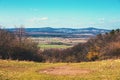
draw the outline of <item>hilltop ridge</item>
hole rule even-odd
[[[25,28],[26,33],[27,31],[28,36],[33,37],[57,37],[72,38],[87,38],[95,36],[98,34],[103,34],[107,32],[110,32],[110,30],[104,29],[100,29],[92,27],[84,28],[75,29],[73,28],[56,28],[48,27],[44,27],[42,28]],[[10,31],[15,31],[15,28],[9,28],[11,29],[6,29]]]

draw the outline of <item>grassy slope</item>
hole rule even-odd
[[[68,63],[38,63],[32,62],[18,61],[0,60],[0,80],[120,80],[120,61],[119,59],[117,60],[110,60],[102,61],[90,62],[74,63],[69,63],[69,67],[70,66],[74,67],[75,68],[85,69],[93,71],[91,73],[78,75],[79,76],[75,76],[63,75],[65,76],[45,74],[42,74],[37,72],[41,69],[44,69],[49,67],[67,65]]]

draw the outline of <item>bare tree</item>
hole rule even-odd
[[[23,42],[26,38],[26,32],[24,27],[23,24],[20,28],[16,28],[15,34],[20,44],[22,43],[22,40]]]

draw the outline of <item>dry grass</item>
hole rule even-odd
[[[37,63],[33,62],[19,61],[3,60],[0,60],[0,80],[120,80],[120,59],[116,59],[118,60],[108,60],[102,61],[90,62],[72,63]]]
[[[70,66],[66,65],[65,66],[53,67],[52,67],[38,71],[41,73],[49,74],[58,75],[69,75],[73,76],[74,75],[87,74],[91,72],[92,72],[92,71],[85,69],[74,68]]]

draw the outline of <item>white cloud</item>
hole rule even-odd
[[[48,20],[48,17],[44,17],[38,18],[39,17],[34,17],[30,19],[27,21],[32,22],[38,22]]]
[[[48,17],[43,17],[41,18],[39,19],[41,20],[48,20]]]

